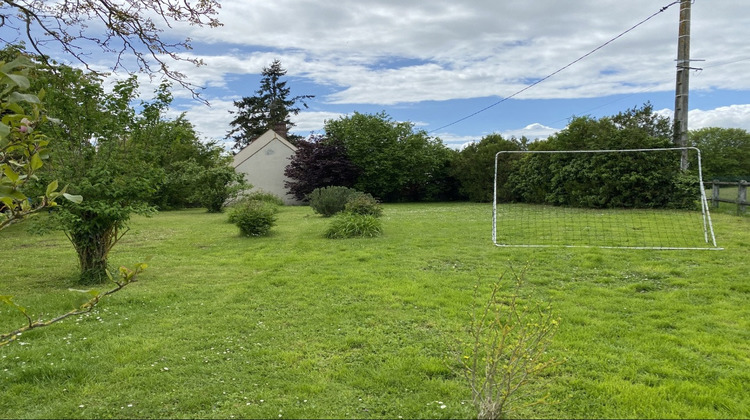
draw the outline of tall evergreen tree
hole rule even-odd
[[[290,115],[297,115],[301,109],[295,105],[299,102],[307,109],[306,99],[314,98],[313,94],[290,97],[290,88],[286,86],[287,82],[280,79],[288,72],[282,66],[278,59],[273,61],[270,67],[263,68],[260,87],[255,96],[245,97],[234,103],[238,110],[229,112],[236,116],[229,124],[233,127],[226,136],[235,140],[233,148],[238,151],[244,148],[268,130],[283,127],[285,131],[295,125],[290,121]],[[291,136],[286,139],[296,142],[297,136]]]

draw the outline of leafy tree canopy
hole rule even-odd
[[[615,207],[670,207],[689,208],[694,205],[697,186],[690,185],[680,168],[679,150],[667,152],[635,154],[610,153],[596,154],[581,153],[573,154],[531,154],[524,157],[502,188],[513,192],[513,198],[525,202],[600,208]],[[613,117],[597,119],[586,117],[575,117],[565,129],[547,139],[529,144],[530,150],[602,150],[672,148],[670,119],[654,115],[652,105],[646,104],[642,107],[622,112]]]
[[[495,156],[499,151],[517,151],[526,149],[529,141],[525,138],[519,139],[512,138],[506,141],[500,134],[491,134],[484,137],[477,143],[471,143],[459,152],[453,161],[452,174],[460,183],[460,193],[471,201],[482,202],[492,201],[494,176]],[[499,159],[498,175],[501,183],[513,169],[512,164],[518,159],[518,155],[502,155]]]
[[[44,94],[43,89],[37,94],[27,92],[31,86],[28,74],[33,67],[33,63],[25,57],[19,56],[10,62],[0,61],[0,141],[0,230],[48,207],[57,206],[56,199],[61,195],[70,200],[81,202],[81,197],[65,193],[65,188],[58,192],[58,182],[54,180],[45,185],[37,197],[27,196],[27,185],[38,180],[37,172],[41,170],[48,157],[49,138],[36,129],[49,120],[42,105]]]
[[[364,114],[356,112],[352,115],[325,122],[325,128],[327,141],[344,146],[348,159],[360,170],[355,189],[369,193],[383,201],[424,200],[434,199],[442,193],[444,186],[441,182],[447,175],[451,154],[439,138],[429,137],[425,131],[415,131],[412,122],[396,122],[384,112],[376,114]]]
[[[47,177],[63,179],[70,184],[70,190],[85,197],[82,203],[64,203],[51,219],[54,227],[63,230],[77,251],[81,272],[81,283],[92,284],[104,282],[107,278],[109,252],[127,231],[127,223],[133,213],[148,214],[154,209],[149,204],[156,190],[161,172],[152,162],[142,159],[143,153],[131,140],[132,133],[137,130],[138,122],[131,104],[137,93],[137,83],[134,77],[118,82],[111,93],[105,92],[99,77],[66,67],[59,67],[56,77],[40,72],[37,82],[42,83],[50,79],[49,111],[58,117],[62,123],[43,127],[46,133],[62,140],[51,145],[51,165],[47,168]]]
[[[689,145],[697,147],[701,150],[704,180],[709,181],[716,178],[723,180],[734,181],[743,180],[750,181],[750,133],[744,129],[711,127],[697,130],[690,130],[689,135]],[[693,162],[690,167],[695,167]]]
[[[669,118],[660,116],[653,111],[653,106],[647,103],[641,107],[629,109],[614,116],[597,119],[589,117],[574,117],[566,128],[545,140],[535,142],[530,144],[530,148],[539,148],[549,150],[596,150],[671,147],[672,128]]]
[[[291,180],[284,183],[291,194],[299,200],[306,200],[309,194],[316,189],[330,186],[353,187],[357,180],[359,171],[346,155],[346,150],[342,144],[328,142],[321,136],[312,136],[306,140],[298,141],[296,151],[284,173]]]
[[[182,116],[175,120],[166,119],[163,114],[171,100],[168,82],[161,85],[153,101],[143,103],[140,114],[132,106],[138,94],[138,85],[135,76],[119,81],[110,92],[105,91],[100,76],[67,66],[58,65],[53,69],[41,69],[28,75],[32,90],[44,85],[46,110],[57,118],[57,123],[41,124],[35,127],[35,132],[57,140],[48,145],[49,164],[36,175],[38,180],[24,187],[33,196],[43,196],[45,186],[56,178],[68,183],[70,192],[84,196],[82,203],[63,202],[49,220],[53,227],[64,231],[77,250],[83,283],[96,283],[106,279],[108,253],[127,231],[127,222],[133,213],[148,214],[158,205],[179,207],[188,203],[213,204],[226,189],[219,188],[216,182],[239,178],[226,160],[231,158],[218,146],[200,143],[191,124]],[[12,53],[3,49],[2,55]]]
[[[170,84],[165,82],[156,90],[154,101],[141,103],[142,112],[136,118],[137,123],[130,134],[130,141],[134,146],[140,160],[150,162],[158,174],[157,189],[150,203],[160,209],[171,209],[204,206],[211,211],[220,212],[225,200],[237,192],[235,186],[239,185],[246,187],[242,176],[236,173],[231,166],[231,158],[217,142],[204,142],[200,140],[192,124],[186,119],[184,114],[173,120],[165,117],[164,113],[171,103]]]

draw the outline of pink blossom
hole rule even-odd
[[[29,132],[31,127],[30,128],[31,122],[27,118],[23,118],[20,122],[19,130],[21,133],[25,133]]]

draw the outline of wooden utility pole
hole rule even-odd
[[[692,0],[681,0],[680,11],[677,65],[675,99],[674,136],[674,143],[679,147],[686,147],[688,143],[688,107],[689,85],[690,57],[690,30],[691,8]],[[683,150],[681,160],[681,168],[685,171],[688,167],[687,150]]]

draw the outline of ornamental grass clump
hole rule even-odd
[[[346,200],[343,207],[333,219],[331,224],[325,233],[325,237],[333,239],[361,237],[374,237],[382,234],[382,223],[379,218],[383,213],[382,207],[378,201],[369,194],[355,191],[349,195]]]
[[[229,208],[228,217],[229,222],[235,224],[240,230],[241,235],[246,236],[263,236],[268,234],[271,228],[275,225],[277,218],[278,206],[269,202],[256,200],[244,200]]]
[[[381,220],[371,215],[344,212],[332,218],[332,222],[325,233],[325,237],[331,239],[338,239],[358,237],[375,237],[382,234],[382,225]]]

